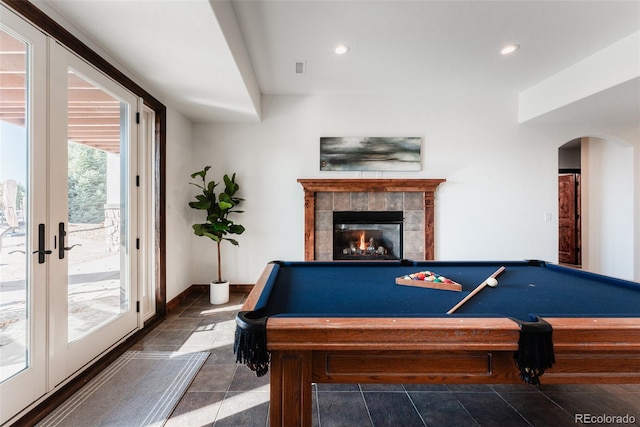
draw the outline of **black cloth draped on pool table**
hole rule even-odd
[[[234,345],[234,353],[236,356],[236,362],[244,364],[256,373],[259,378],[268,372],[270,357],[267,347],[266,334],[266,323],[267,317],[263,315],[260,311],[252,312],[243,311],[237,315]]]

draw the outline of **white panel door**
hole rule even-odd
[[[52,386],[60,383],[134,331],[138,325],[137,300],[137,189],[136,185],[138,140],[136,118],[138,98],[54,41],[50,41],[50,108],[49,187],[50,195],[49,238],[54,241],[54,252],[50,258],[50,323],[49,340],[51,369],[49,375]]]

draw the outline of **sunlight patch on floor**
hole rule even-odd
[[[169,427],[203,425],[207,425],[214,421],[218,421],[224,418],[231,417],[240,413],[269,402],[269,385],[265,385],[245,392],[239,393],[233,396],[228,396],[222,401],[216,401],[209,404],[178,415],[172,415],[165,426]]]
[[[229,320],[207,325],[201,326],[194,330],[184,343],[180,347],[179,351],[187,352],[190,351],[210,351],[221,348],[227,347],[231,350],[233,348],[234,340],[235,320]]]
[[[207,315],[219,313],[231,312],[237,310],[238,310],[242,307],[241,303],[236,305],[212,306],[212,308],[205,309],[201,311],[202,316],[203,315]]]
[[[233,396],[227,396],[224,401],[217,416],[216,421],[232,416],[255,407],[269,402],[270,395],[269,391],[270,387],[268,384],[254,389],[250,390],[252,391],[243,392]]]

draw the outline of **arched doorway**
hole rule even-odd
[[[559,148],[559,260],[598,273],[629,279],[634,278],[634,193],[634,160],[633,146],[617,138],[594,136],[573,139]],[[567,230],[567,225],[561,218],[569,209],[564,199],[573,198],[575,204],[574,219],[575,241]],[[563,251],[570,242],[576,241],[577,257],[571,262],[563,261]],[[571,197],[568,187],[575,185],[575,194]],[[573,164],[567,160],[572,158]],[[571,176],[575,182],[571,183]]]

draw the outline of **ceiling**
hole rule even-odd
[[[625,37],[640,30],[640,1],[513,1],[287,0],[31,0],[35,5],[63,24],[86,43],[106,54],[129,72],[149,91],[196,122],[255,122],[260,120],[260,94],[426,94],[436,91],[456,91],[480,88],[517,94]],[[613,98],[604,93],[557,113],[588,120],[599,114],[598,102],[606,101],[608,113],[617,118],[616,110],[626,113],[625,120],[638,122],[638,101],[640,90],[637,79],[621,91],[625,96]],[[502,56],[499,51],[506,43],[518,43],[521,47],[514,55]],[[338,43],[348,43],[351,52],[339,57],[332,51]],[[296,61],[304,61],[305,73],[296,75]]]

